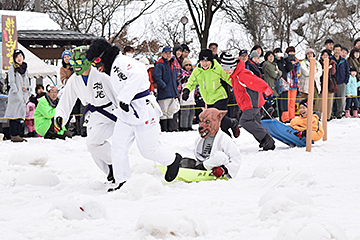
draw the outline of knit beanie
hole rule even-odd
[[[13,56],[13,61],[16,62],[15,60],[18,55],[21,54],[22,54],[24,59],[25,59],[25,56],[22,50],[18,49],[16,49],[15,51],[14,49]]]
[[[202,49],[199,55],[199,61],[203,60],[210,61],[212,62],[214,58],[214,56],[211,50],[207,49]]]
[[[236,59],[231,53],[227,52],[226,52],[222,54],[220,62],[221,63],[221,67],[225,70],[232,70],[236,68],[237,64]]]
[[[304,105],[307,109],[308,105],[308,99],[306,98],[307,99],[303,99],[299,104],[299,106],[302,105]]]
[[[182,65],[183,69],[185,66],[189,64],[192,65],[192,62],[187,58],[186,57],[183,61]]]
[[[65,55],[67,55],[71,56],[71,52],[68,50],[66,50],[62,52],[61,59],[63,59]]]
[[[309,48],[307,50],[306,48],[305,55],[305,56],[309,53],[311,52],[311,54],[312,52],[315,58],[315,51],[313,49]]]
[[[259,57],[259,55],[257,51],[252,51],[249,57],[251,59],[255,57]]]
[[[357,71],[356,67],[352,66],[351,66],[349,70],[349,72],[355,71],[356,73]]]

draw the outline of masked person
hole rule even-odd
[[[149,93],[149,80],[145,65],[127,56],[122,55],[118,47],[112,45],[104,39],[96,39],[91,44],[86,54],[87,58],[93,59],[102,54],[102,58],[98,66],[110,76],[117,96],[116,103],[120,108],[116,113],[117,117],[113,136],[112,159],[115,181],[118,186],[108,190],[111,191],[118,190],[131,176],[128,152],[132,144],[135,140],[142,156],[168,166],[165,176],[165,180],[169,182],[175,179],[178,172],[181,159],[180,155],[171,151],[160,144],[159,139],[160,129],[159,118],[162,114],[161,109],[157,103],[155,97]]]
[[[116,116],[112,113],[115,107],[111,102],[116,102],[116,95],[110,82],[109,76],[98,71],[95,67],[91,67],[91,63],[86,57],[86,53],[87,47],[83,46],[73,49],[69,62],[73,67],[75,73],[68,80],[63,91],[63,94],[56,108],[54,120],[55,131],[59,131],[63,125],[67,122],[70,114],[77,99],[79,98],[82,104],[87,106],[84,116],[87,127],[88,135],[86,139],[87,148],[96,164],[104,173],[108,175],[108,180],[113,181],[111,161],[111,144],[106,140],[112,136],[116,119]]]

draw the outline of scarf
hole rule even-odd
[[[48,94],[45,95],[45,96],[45,97],[48,102],[50,106],[56,108],[57,105],[59,101],[58,97],[55,101],[52,101]]]
[[[22,75],[24,75],[27,69],[27,63],[25,62],[21,63],[23,64],[21,65],[15,62],[14,65],[16,71],[17,71]]]

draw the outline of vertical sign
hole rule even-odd
[[[8,70],[13,61],[12,55],[13,55],[14,50],[18,48],[17,35],[16,22],[16,18],[17,17],[13,16],[2,15],[1,17],[1,21],[2,49],[2,69],[7,70]]]

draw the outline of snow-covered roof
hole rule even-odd
[[[16,16],[17,28],[17,30],[59,30],[61,29],[59,25],[52,20],[48,15],[44,13],[34,12],[22,11],[0,10],[0,15],[5,15]]]

